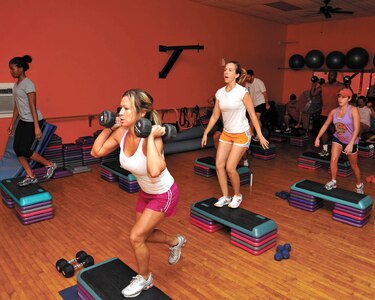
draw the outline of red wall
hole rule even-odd
[[[345,54],[351,49],[355,47],[361,47],[367,50],[370,57],[369,62],[365,69],[373,69],[373,60],[375,53],[375,44],[372,37],[372,32],[375,27],[375,17],[370,17],[366,18],[355,18],[349,21],[336,21],[332,20],[298,25],[290,25],[287,29],[287,40],[294,43],[287,44],[285,55],[285,60],[284,67],[288,67],[288,61],[291,55],[296,54],[300,54],[304,56],[311,50],[316,49],[322,51],[326,56],[331,52],[337,50]],[[313,73],[312,71],[305,67],[305,69],[297,71],[289,70],[285,71],[283,94],[283,100],[288,99],[291,93],[299,94],[306,89],[310,89],[311,85],[310,79]],[[354,78],[352,82],[353,92],[365,94],[369,81],[368,73],[363,80],[362,89],[359,88],[359,75]],[[344,72],[338,74],[338,80],[342,81],[342,77],[348,74]]]
[[[45,117],[95,114],[105,109],[116,109],[122,94],[128,88],[143,88],[153,95],[157,108],[205,106],[209,97],[223,84],[221,58],[236,59],[246,68],[254,68],[258,76],[263,79],[269,88],[271,98],[275,98],[282,93],[283,71],[275,71],[275,67],[282,64],[285,56],[284,48],[279,46],[279,41],[285,39],[286,26],[244,16],[182,0],[135,1],[125,0],[91,1],[81,0],[51,1],[47,0],[31,1],[14,0],[2,2],[2,16],[0,20],[0,28],[7,28],[2,35],[2,46],[0,52],[0,82],[10,82],[11,78],[7,67],[9,59],[19,55],[30,54],[34,59],[27,75],[35,82],[37,89],[37,103]],[[62,137],[64,143],[73,142],[80,136],[92,134],[99,126],[89,127],[86,119],[71,121],[53,121],[58,127],[56,133]],[[189,45],[198,43],[205,46],[204,51],[187,50],[183,52],[166,79],[159,79],[158,75],[172,52],[163,53],[158,51],[158,45]],[[0,153],[3,153],[9,119],[0,119]]]

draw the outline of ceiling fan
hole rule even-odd
[[[346,11],[341,8],[329,6],[329,2],[330,4],[331,0],[323,0],[323,1],[325,5],[321,7],[320,6],[319,13],[320,13],[324,15],[326,19],[333,17],[330,15],[334,13],[347,14],[352,14],[355,12],[351,11]]]

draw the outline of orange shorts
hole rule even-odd
[[[221,133],[219,141],[225,143],[232,144],[237,146],[249,148],[251,140],[251,136],[249,130],[246,131],[241,133],[229,133],[224,130],[223,129],[222,135]]]

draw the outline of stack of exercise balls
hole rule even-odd
[[[328,68],[334,70],[340,70],[345,66],[349,68],[349,69],[358,70],[364,69],[367,65],[369,61],[369,55],[367,51],[363,48],[359,47],[354,47],[345,54],[340,51],[333,51],[329,53],[326,57],[320,50],[315,49],[310,51],[304,56],[300,54],[294,54],[290,57],[289,62],[289,67],[293,70],[298,70],[302,69],[305,65],[311,69],[317,69],[321,68],[325,63]],[[372,61],[375,67],[375,55]]]

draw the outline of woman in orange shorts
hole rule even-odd
[[[241,77],[242,70],[238,62],[232,61],[226,64],[224,71],[224,80],[226,85],[218,90],[215,96],[217,100],[211,117],[202,137],[202,148],[207,144],[207,135],[211,130],[221,115],[223,120],[224,128],[219,140],[219,144],[216,156],[216,170],[222,194],[214,206],[221,207],[227,205],[231,208],[236,208],[240,206],[243,198],[240,192],[240,179],[236,169],[241,158],[250,145],[251,137],[249,122],[246,116],[247,111],[258,135],[260,143],[264,149],[268,148],[269,143],[262,134],[259,122],[256,116],[253,104],[250,96],[246,88],[238,84]],[[233,198],[229,196],[229,192],[227,178],[227,174],[231,181],[234,192]]]

